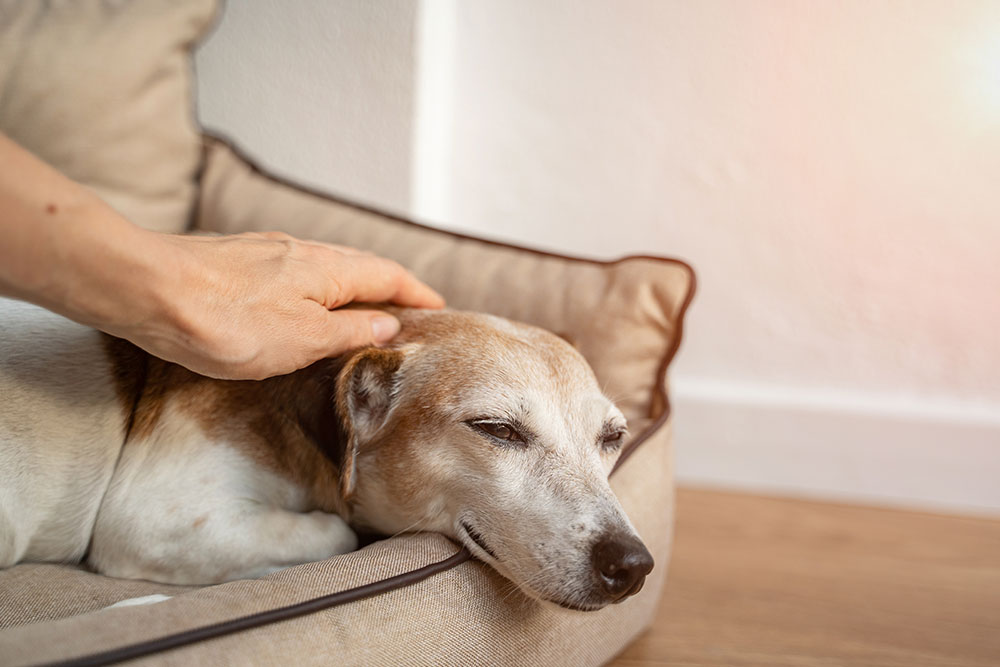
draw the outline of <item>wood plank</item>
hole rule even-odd
[[[1000,521],[687,489],[679,490],[675,544],[665,595],[653,627],[611,664],[618,666],[669,665],[700,667],[877,665],[884,667],[995,667],[1000,664]]]

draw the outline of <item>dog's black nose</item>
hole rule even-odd
[[[652,556],[641,541],[632,535],[615,534],[599,538],[592,547],[591,560],[599,586],[607,595],[609,599],[616,602],[639,592],[643,586],[646,575],[653,569],[654,562]]]

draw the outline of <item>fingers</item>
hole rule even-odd
[[[355,301],[371,303],[390,302],[398,305],[422,308],[442,308],[445,304],[444,299],[436,292],[394,261],[372,255],[340,256],[328,264],[323,285],[322,303],[331,309]]]
[[[321,282],[322,296],[319,300],[329,309],[345,305],[353,301],[370,302],[391,302],[398,305],[422,308],[442,308],[445,304],[443,297],[395,262],[352,247],[314,241],[296,239],[283,232],[262,232],[251,234],[268,240],[297,243],[325,266],[326,276]]]
[[[327,325],[328,340],[326,356],[333,356],[355,348],[376,344],[386,343],[400,331],[400,323],[395,317],[380,311],[348,310],[337,310],[328,312]]]

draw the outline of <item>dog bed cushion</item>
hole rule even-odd
[[[356,245],[394,257],[413,267],[457,307],[488,311],[545,326],[574,338],[611,394],[617,396],[634,433],[626,451],[631,454],[613,476],[611,484],[657,562],[642,592],[621,604],[591,613],[568,611],[528,599],[486,565],[465,558],[421,581],[316,613],[147,657],[156,664],[274,663],[321,664],[598,664],[611,658],[648,624],[655,610],[667,572],[673,516],[669,408],[664,387],[666,366],[679,344],[683,314],[692,292],[692,274],[684,263],[638,257],[605,264],[550,255],[436,231],[299,190],[260,173],[218,140],[207,139],[199,219],[205,229],[225,232],[273,228],[277,219],[296,223],[276,226],[295,234]],[[29,664],[106,650],[351,589],[454,559],[460,548],[440,535],[420,534],[384,539],[353,553],[284,570],[264,578],[201,588],[116,580],[66,566],[26,563],[0,573],[0,626],[0,654],[8,664]],[[102,609],[119,600],[155,593],[173,596],[150,606]]]
[[[448,539],[434,534],[406,535],[376,542],[357,552],[284,570],[267,577],[201,588],[112,579],[67,564],[22,564],[0,572],[0,665],[32,664],[76,657],[346,591],[356,598],[361,586],[374,583],[381,593],[297,618],[152,655],[145,662],[161,664],[597,664],[617,654],[651,620],[667,571],[673,510],[669,408],[665,385],[667,365],[680,341],[683,314],[694,286],[689,267],[669,259],[635,258],[607,264],[556,256],[442,232],[308,192],[265,175],[219,139],[201,137],[192,117],[189,48],[211,22],[216,4],[210,0],[77,0],[73,2],[3,1],[0,5],[0,129],[72,177],[88,185],[133,221],[161,231],[179,231],[195,218],[202,229],[219,232],[280,229],[295,235],[353,245],[399,260],[447,296],[452,307],[486,311],[543,326],[572,338],[630,421],[629,455],[611,483],[657,563],[641,594],[596,613],[573,612],[531,601],[488,567],[470,558]],[[171,598],[148,606],[104,609],[115,602],[155,594]],[[400,575],[412,582],[404,586],[380,584]]]

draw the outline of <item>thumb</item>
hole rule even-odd
[[[396,318],[384,312],[359,310],[334,310],[329,312],[327,326],[329,337],[329,354],[333,355],[364,346],[388,342],[400,331],[400,323]]]

